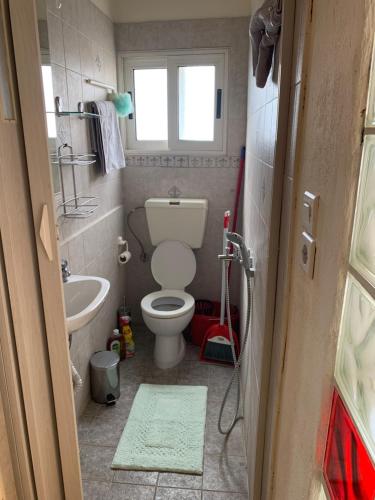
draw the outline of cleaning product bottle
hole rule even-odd
[[[107,350],[112,351],[118,353],[121,358],[121,345],[122,337],[119,330],[118,329],[114,329],[112,334],[109,338],[107,342]]]
[[[128,324],[127,319],[128,317],[125,315],[120,315],[119,318],[119,325],[121,341],[121,346],[120,359],[125,359],[126,357],[126,345],[124,333],[124,329],[127,324]]]
[[[133,337],[133,333],[131,328],[130,325],[130,319],[128,316],[124,316],[126,317],[123,317],[123,323],[122,332],[125,343],[126,355],[127,358],[133,357],[135,354],[135,345]]]
[[[131,324],[131,311],[130,307],[125,304],[125,296],[123,305],[120,306],[117,312],[118,327],[120,330],[121,332],[121,318],[124,316],[128,316],[130,319],[130,326]]]

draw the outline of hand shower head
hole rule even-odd
[[[243,238],[240,234],[232,232],[228,232],[226,236],[229,241],[239,247],[244,246],[244,243]]]
[[[252,267],[251,262],[251,258],[249,254],[249,251],[244,242],[243,238],[240,234],[232,232],[228,232],[226,235],[228,241],[232,243],[233,245],[237,247],[241,255],[242,265],[244,266],[245,270],[251,270]]]

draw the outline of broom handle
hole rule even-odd
[[[225,262],[223,259],[222,264],[222,273],[221,294],[221,298],[220,321],[220,326],[224,325],[225,311],[225,291],[226,285],[225,266]],[[224,214],[224,219],[223,242],[223,254],[226,253],[227,239],[226,235],[229,229],[230,215],[230,211],[226,211]]]

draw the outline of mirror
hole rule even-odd
[[[57,128],[55,112],[55,108],[53,86],[53,78],[50,54],[50,49],[48,33],[47,16],[47,9],[45,0],[37,0],[37,7],[39,40],[42,68],[42,75],[47,124],[48,140],[48,145],[50,156],[56,152],[57,148]],[[61,191],[59,174],[57,166],[51,162],[52,173],[54,193],[57,194]]]

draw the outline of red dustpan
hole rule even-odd
[[[233,358],[232,351],[229,328],[224,320],[225,314],[225,290],[226,284],[225,267],[225,263],[223,260],[222,267],[222,277],[221,300],[220,324],[215,324],[208,328],[204,337],[201,348],[200,355],[200,360],[217,363],[233,364]],[[230,211],[226,211],[224,215],[223,248],[223,252],[226,252],[227,241],[226,234],[228,232],[230,216]],[[232,332],[233,339],[235,347],[236,355],[238,357],[239,349],[238,339],[235,332]]]

